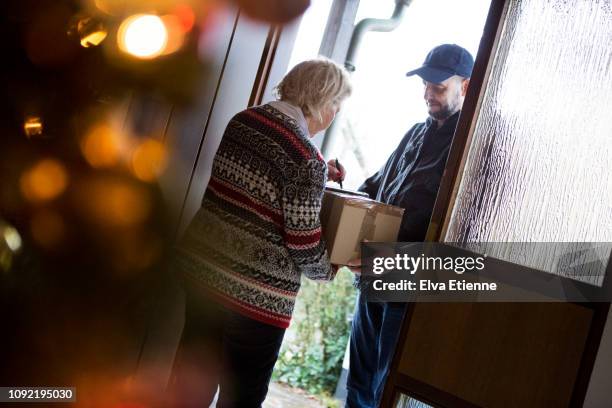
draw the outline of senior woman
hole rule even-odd
[[[319,211],[327,176],[336,181],[342,180],[344,171],[326,163],[317,148],[309,139],[330,125],[343,102],[352,93],[348,75],[343,68],[329,60],[309,60],[296,65],[276,87],[277,101],[247,109],[234,116],[228,124],[213,163],[212,175],[199,210],[177,247],[176,266],[185,279],[186,303],[186,321],[175,371],[175,393],[180,406],[208,406],[220,385],[218,406],[259,407],[264,400],[285,331],[289,324],[302,275],[314,280],[328,281],[334,278],[336,268],[330,265],[321,232]]]

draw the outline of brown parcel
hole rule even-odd
[[[404,209],[386,204],[367,198],[350,194],[326,190],[324,194],[321,213],[322,230],[326,241],[330,262],[334,264],[344,265],[350,260],[360,256],[360,244],[365,239],[376,242],[395,242],[399,231]]]

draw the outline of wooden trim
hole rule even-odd
[[[403,346],[406,342],[410,325],[416,304],[409,304],[399,338],[394,357],[381,401],[380,407],[392,407],[397,397],[398,391],[434,407],[441,408],[475,408],[480,406],[407,375],[399,372],[399,367]],[[582,407],[585,399],[594,365],[610,307],[610,303],[584,303],[580,305],[594,311],[579,366],[577,370],[569,405],[571,407]]]
[[[475,117],[479,109],[488,79],[498,42],[502,32],[509,2],[504,0],[492,0],[483,33],[469,86],[450,149],[449,154],[435,203],[425,241],[438,241],[444,236],[459,186],[473,131],[476,122]]]
[[[584,403],[595,363],[610,310],[610,302],[603,302],[599,303],[594,303],[590,305],[594,309],[594,314],[589,333],[586,342],[584,351],[578,372],[570,404],[573,407],[582,407]],[[601,289],[608,294],[612,288],[612,254],[609,259]]]
[[[402,392],[434,407],[475,408],[479,406],[429,385],[407,375],[398,372],[398,365],[395,360],[393,366],[392,386],[387,385],[381,407],[391,407],[397,396],[398,392]],[[569,407],[582,407],[584,403],[601,338],[603,333],[610,307],[610,303],[601,303],[581,304],[586,308],[594,310],[593,318],[590,327],[579,369],[577,371]],[[408,331],[401,332],[401,345],[405,342]]]
[[[598,351],[610,308],[610,302],[593,303],[589,307],[594,309],[594,314],[586,341],[584,351],[576,377],[573,390],[570,401],[570,407],[582,407],[584,403]],[[611,268],[612,262],[609,262],[608,273]]]
[[[398,379],[401,374],[398,371],[400,362],[402,346],[406,341],[415,306],[415,303],[408,303],[403,320],[391,365],[381,399],[380,407],[392,407],[395,400],[395,389],[398,383]]]
[[[263,97],[267,84],[274,59],[279,42],[282,30],[282,26],[278,25],[271,25],[266,41],[257,73],[255,79],[252,92],[248,103],[248,107],[262,104]]]

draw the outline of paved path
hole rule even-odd
[[[263,408],[325,408],[319,401],[309,396],[302,391],[287,386],[282,384],[275,383],[271,383],[269,389],[266,400],[263,404]]]

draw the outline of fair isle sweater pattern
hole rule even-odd
[[[295,120],[268,104],[248,109],[234,116],[229,122],[214,160],[211,177],[201,207],[187,229],[177,248],[176,266],[189,283],[203,289],[227,307],[251,318],[275,326],[285,328],[289,325],[302,275],[315,280],[331,280],[334,276],[322,237],[319,214],[327,172],[325,161],[318,150],[303,132]]]

